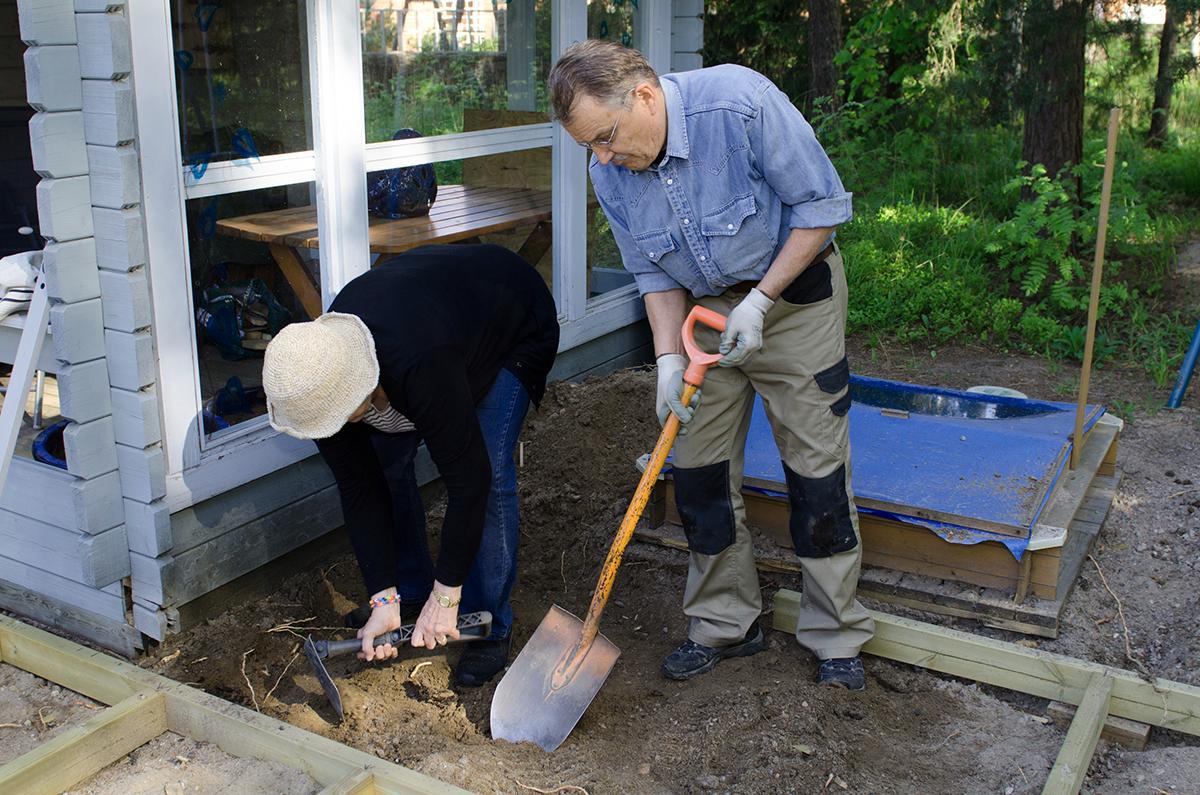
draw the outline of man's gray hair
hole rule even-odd
[[[657,74],[643,55],[638,50],[605,40],[590,39],[569,45],[551,70],[548,80],[553,116],[562,123],[570,123],[575,104],[581,96],[587,96],[602,104],[618,104],[639,82],[648,81],[658,88],[660,85]]]

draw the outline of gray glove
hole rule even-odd
[[[763,346],[763,325],[765,316],[775,302],[755,287],[746,296],[728,315],[725,331],[721,335],[719,350],[724,356],[717,365],[728,367],[740,365]]]
[[[673,412],[681,422],[680,434],[687,432],[683,426],[691,420],[700,401],[700,391],[695,392],[689,406],[684,406],[682,400],[684,385],[683,377],[688,361],[685,356],[678,354],[664,354],[657,359],[657,376],[656,411],[660,424],[665,425],[669,414]]]

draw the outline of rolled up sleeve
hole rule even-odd
[[[789,228],[812,228],[835,227],[850,220],[852,216],[852,194],[846,191],[830,159],[816,138],[811,126],[782,91],[767,81],[761,96],[758,114],[751,120],[749,132],[752,152],[764,178],[782,200]]]
[[[605,201],[597,195],[601,207],[607,217],[616,243],[620,251],[625,269],[633,275],[641,295],[678,289],[682,287],[676,280],[662,270],[659,266],[644,255],[638,247],[624,219],[612,204]]]

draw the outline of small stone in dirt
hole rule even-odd
[[[796,752],[805,755],[809,755],[813,754],[814,750],[811,745],[803,744],[798,744],[793,747]]]
[[[1164,476],[1171,478],[1175,477],[1175,473],[1174,470],[1166,470],[1164,474],[1166,475]]]
[[[721,783],[717,776],[710,774],[705,774],[698,777],[696,780],[697,785],[705,789],[711,790],[720,788]]]
[[[643,777],[649,775],[651,771],[651,766],[648,762],[643,764],[638,767],[638,774]]]

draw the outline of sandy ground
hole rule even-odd
[[[685,635],[681,601],[687,562],[683,553],[637,543],[630,545],[601,628],[623,653],[619,663],[570,737],[554,754],[489,738],[489,707],[494,686],[458,691],[449,684],[456,651],[408,655],[388,665],[366,665],[344,658],[330,664],[346,703],[346,720],[338,725],[299,649],[303,635],[340,636],[341,614],[366,597],[352,556],[347,554],[292,578],[271,598],[214,615],[209,623],[163,644],[143,664],[168,676],[478,793],[518,793],[572,786],[594,793],[815,792],[1039,793],[1065,735],[1045,718],[1045,701],[867,657],[868,691],[861,695],[819,688],[813,682],[816,662],[787,635],[771,632],[768,651],[751,658],[725,661],[712,673],[683,684],[662,679],[657,666]],[[1166,397],[1140,369],[1105,367],[1093,375],[1090,399],[1114,407],[1127,422],[1118,460],[1125,474],[1112,509],[1066,610],[1060,638],[1034,641],[1036,647],[1200,685],[1197,571],[1200,513],[1200,398],[1195,385],[1180,411],[1159,410]],[[552,603],[583,615],[601,562],[636,482],[635,458],[650,449],[659,431],[652,414],[653,373],[638,369],[579,384],[555,384],[523,433],[521,573],[513,597],[517,647],[528,639]],[[851,366],[857,373],[958,388],[979,384],[1009,385],[1037,398],[1072,400],[1078,370],[1033,357],[965,345],[937,348],[870,346],[860,339],[850,341]],[[1143,753],[1100,745],[1083,790],[1089,793],[1200,793],[1200,739],[1157,730]],[[921,619],[1010,641],[1022,636],[923,613]],[[1177,306],[1196,307],[1200,291],[1182,270],[1171,297]],[[771,575],[761,579],[766,605],[778,587],[800,588],[798,576]],[[445,504],[430,504],[430,526],[437,528]],[[31,708],[25,705],[0,722],[29,719]],[[1200,262],[1195,247],[1182,262]],[[155,753],[170,764],[171,748]]]
[[[104,705],[7,664],[0,664],[0,764],[4,764],[35,748],[71,726],[87,719]]]

